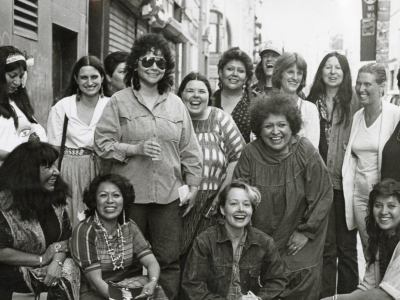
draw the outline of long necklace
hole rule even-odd
[[[112,239],[112,235],[109,235],[107,231],[104,227],[97,215],[96,211],[95,221],[100,228],[101,228],[104,239],[106,243],[107,249],[107,251],[111,259],[113,266],[113,271],[120,269],[124,269],[123,262],[124,264],[124,245],[125,241],[122,232],[120,225],[121,224],[118,224],[117,235],[117,249],[112,248],[110,241]],[[121,252],[117,255],[116,254],[117,252]]]

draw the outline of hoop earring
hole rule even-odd
[[[242,87],[242,91],[243,93],[246,89],[246,85],[245,83]]]
[[[79,88],[80,87],[77,88],[76,97],[77,101],[80,101],[81,99],[81,92]]]
[[[101,98],[105,97],[104,96],[104,91],[103,86],[101,86],[100,93]]]
[[[123,209],[123,224],[126,224],[125,213],[125,209]]]

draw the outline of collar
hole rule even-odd
[[[138,101],[140,103],[146,107],[147,107],[144,102],[143,99],[142,95],[136,90],[131,85],[131,90]],[[158,97],[156,102],[154,106],[154,107],[158,104],[166,100],[169,94],[169,91],[166,92],[162,94],[163,95],[158,94]]]
[[[261,244],[257,239],[254,233],[253,229],[251,225],[247,225],[246,228],[247,233],[247,237],[244,244],[245,249],[246,249],[251,245],[261,245]],[[217,229],[217,243],[223,243],[229,241],[230,243],[230,239],[227,233],[224,223],[219,223]]]

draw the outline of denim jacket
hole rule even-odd
[[[186,299],[197,300],[204,299],[225,299],[228,292],[232,274],[233,256],[233,250],[231,241],[223,224],[219,224],[209,228],[196,239],[187,259],[186,266],[184,271],[182,284],[184,290],[187,295]],[[277,296],[285,289],[287,282],[284,272],[283,265],[273,239],[266,234],[257,229],[247,226],[247,237],[240,262],[240,281],[242,294],[246,295],[249,290],[264,300],[273,299]]]

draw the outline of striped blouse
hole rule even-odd
[[[152,254],[149,243],[145,239],[137,225],[131,220],[121,226],[122,234],[125,241],[124,246],[124,269],[120,269],[113,271],[113,265],[110,257],[107,251],[107,246],[102,231],[98,225],[93,221],[94,217],[92,216],[79,223],[74,230],[71,240],[71,252],[73,258],[81,268],[84,274],[101,268],[103,281],[119,281],[127,277],[141,275],[141,268],[140,259],[147,255]],[[112,248],[116,250],[116,255],[120,254],[117,247],[118,241],[116,234],[110,242]]]
[[[199,188],[199,190],[217,190],[222,182],[225,178],[228,163],[236,161],[239,159],[242,149],[246,144],[238,128],[230,115],[222,110],[215,107],[211,107],[211,111],[209,117],[205,120],[192,120],[193,125],[197,138],[202,149],[203,157],[203,179]]]

